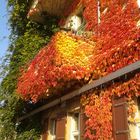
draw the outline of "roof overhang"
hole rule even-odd
[[[28,15],[28,19],[29,18],[32,20],[40,22],[43,22],[44,18],[42,17],[46,15],[44,14],[48,15],[62,17],[64,14],[65,9],[67,9],[71,4],[74,0],[34,0],[32,6],[29,11]]]

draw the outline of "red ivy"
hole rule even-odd
[[[97,11],[97,1],[93,0],[82,0],[85,7],[83,15],[86,21],[86,29],[92,31],[93,35],[87,40],[71,35],[62,33],[58,33],[53,37],[51,41],[48,45],[48,47],[43,48],[31,63],[27,71],[24,71],[22,75],[19,79],[18,85],[17,92],[21,94],[23,98],[27,100],[31,99],[35,102],[41,98],[45,95],[50,95],[52,91],[65,86],[73,80],[89,79],[91,75],[93,75],[92,79],[97,79],[119,69],[140,59],[140,27],[137,26],[137,22],[139,21],[140,17],[140,12],[137,5],[136,0],[111,0],[109,1],[105,0],[101,0],[101,22],[102,23],[98,24]],[[82,102],[85,106],[85,113],[88,118],[86,122],[85,139],[95,140],[102,139],[107,140],[112,138],[112,117],[111,104],[112,96],[115,95],[120,96],[124,95],[130,99],[134,96],[140,96],[140,74],[136,74],[135,77],[126,82],[121,82],[114,84],[108,88],[95,91],[87,97],[86,96],[82,97]],[[68,14],[74,9],[78,2],[76,0],[71,9],[65,14]]]
[[[102,12],[101,15],[101,22],[98,26],[98,29],[97,26],[97,19],[95,19],[97,14],[97,12],[91,12],[93,11],[92,7],[96,7],[97,3],[93,0],[83,0],[85,4],[84,18],[85,18],[87,22],[87,26],[92,25],[86,29],[94,31],[95,33],[91,39],[96,41],[95,53],[93,55],[91,61],[93,68],[92,66],[92,70],[93,72],[95,77],[103,76],[118,69],[123,67],[136,61],[140,59],[140,44],[139,40],[140,36],[140,27],[137,26],[137,23],[140,18],[139,10],[136,1],[130,0],[127,1],[127,5],[123,5],[124,1],[115,0],[107,3],[108,7],[106,8],[108,8],[106,13]]]
[[[123,1],[119,0],[105,1],[101,1],[101,17],[101,22],[99,25],[97,22],[97,5],[96,1],[92,0],[82,0],[85,5],[84,17],[87,23],[86,25],[86,29],[95,32],[91,40],[96,40],[96,46],[93,54],[91,58],[91,62],[93,75],[93,80],[106,75],[138,60],[140,60],[140,27],[137,26],[137,23],[140,19],[140,12],[138,8],[137,4],[135,0],[131,0]],[[111,100],[113,95],[121,96],[124,95],[131,99],[134,96],[140,96],[140,83],[139,85],[140,73],[130,80],[126,82],[122,82],[114,84],[106,89],[98,90],[96,89],[90,96],[86,97],[81,97],[85,100],[82,99],[83,104],[86,104],[85,109],[85,113],[88,118],[86,122],[86,126],[85,139],[95,140],[102,139],[109,140],[107,139],[112,139],[112,119]],[[83,101],[86,100],[86,103]]]
[[[89,58],[93,50],[94,46],[89,44],[90,43],[86,43],[86,40],[80,39],[79,41],[79,38],[71,35],[72,34],[67,34],[64,32],[60,32],[53,36],[51,42],[46,46],[48,47],[43,48],[31,62],[27,71],[23,71],[22,75],[19,79],[17,87],[17,92],[21,94],[24,99],[27,100],[31,99],[34,102],[38,101],[42,96],[46,96],[50,95],[53,89],[61,88],[69,82],[73,80],[88,79],[89,79],[90,74],[90,67]],[[75,57],[72,56],[75,55]]]
[[[95,90],[87,96],[82,96],[81,101],[81,102],[85,107],[85,114],[87,117],[85,132],[85,139],[96,140],[102,139],[106,140],[113,139],[112,132],[112,98],[114,95],[119,96],[125,96],[128,102],[131,101],[132,101],[133,97],[138,96],[140,96],[140,73],[139,73],[129,80],[125,82],[118,82],[114,84],[113,84],[109,87],[101,89],[97,89]],[[128,107],[128,112],[131,117],[132,114],[130,113],[134,113],[135,110],[131,110],[134,109],[130,107],[130,110]]]

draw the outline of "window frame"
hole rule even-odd
[[[70,140],[75,140],[75,137],[78,136],[78,140],[80,140],[80,112],[73,112],[72,114],[71,112],[70,119]],[[78,115],[78,119],[77,120],[79,121],[74,123],[77,124],[75,123],[79,124],[77,126],[77,130],[72,130],[74,129],[73,124],[75,120],[74,117],[74,115]]]

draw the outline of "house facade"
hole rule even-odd
[[[56,16],[60,18],[60,31],[53,36],[48,46],[43,48],[35,58],[26,72],[20,77],[18,85],[18,92],[22,94],[23,92],[23,98],[32,100],[35,102],[43,98],[46,98],[46,104],[19,119],[21,121],[37,113],[42,115],[42,122],[43,131],[41,136],[41,140],[80,140],[84,139],[99,140],[139,140],[140,138],[140,84],[139,85],[140,77],[140,47],[139,6],[139,0],[119,0],[115,1],[99,0],[95,1],[77,0],[35,0],[28,14],[28,16],[31,20],[45,24],[45,16],[48,15]],[[34,81],[26,80],[29,75],[34,75]],[[35,81],[41,81],[40,85]],[[26,85],[24,90],[22,84]],[[116,3],[116,7],[112,6]]]

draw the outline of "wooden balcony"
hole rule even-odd
[[[71,4],[74,0],[34,0],[32,6],[30,10],[29,9],[28,18],[30,18],[32,20],[40,22],[43,22],[43,18],[44,20],[43,16],[48,15],[56,16],[61,17],[63,16],[65,9],[67,9]]]

